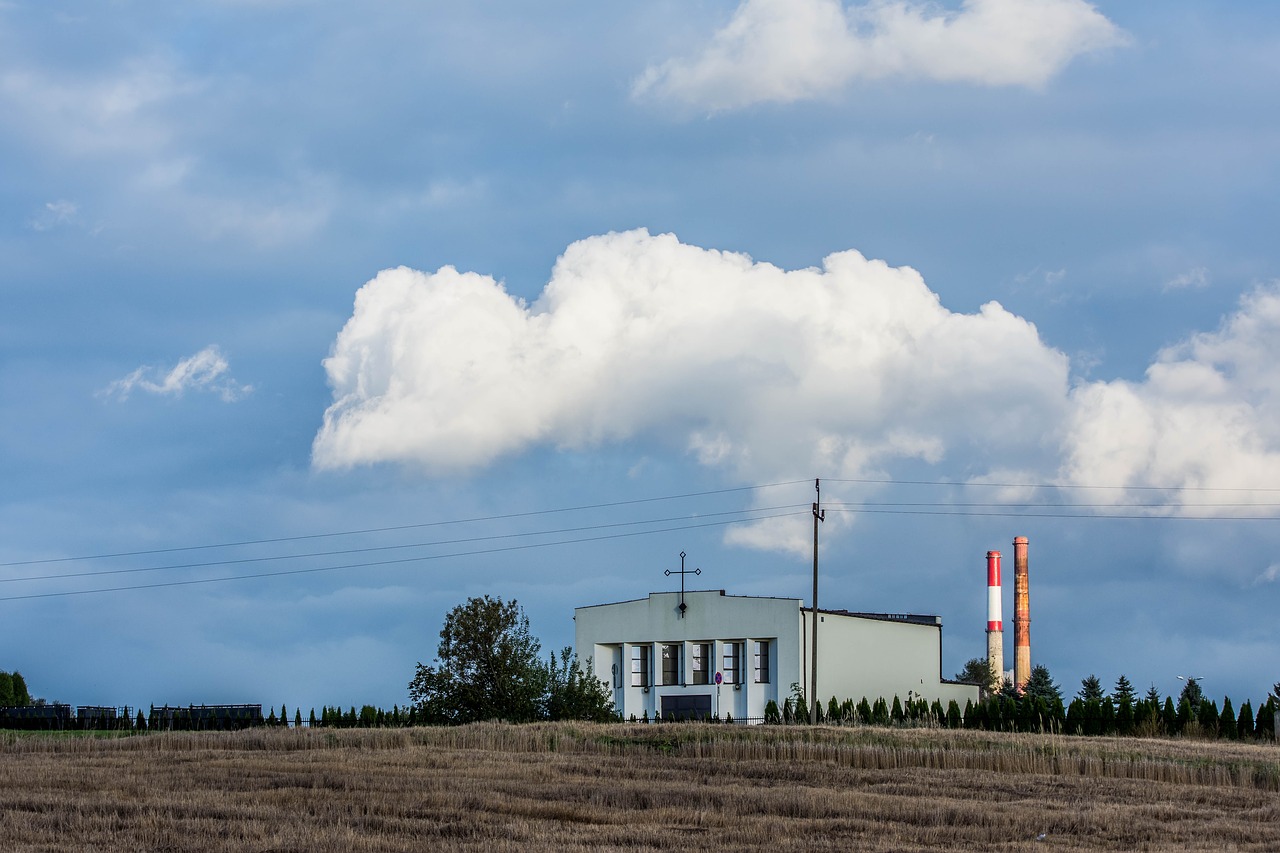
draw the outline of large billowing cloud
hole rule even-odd
[[[1078,55],[1122,43],[1123,33],[1085,0],[965,0],[955,12],[915,0],[878,0],[846,7],[838,0],[744,0],[731,19],[696,57],[672,59],[647,69],[634,85],[633,94],[668,99],[715,111],[736,108],[759,102],[789,102],[828,95],[854,80],[898,77],[999,86],[1042,86]]]
[[[827,256],[821,269],[784,270],[743,256],[681,244],[675,237],[638,230],[585,239],[568,247],[537,302],[528,306],[487,276],[444,268],[429,274],[402,268],[382,272],[357,293],[354,314],[339,335],[325,366],[335,396],[314,443],[313,462],[323,469],[387,461],[409,463],[434,471],[467,469],[537,446],[580,448],[635,439],[664,442],[747,483],[781,476],[858,476],[902,457],[940,461],[961,450],[985,471],[993,448],[1017,465],[1036,452],[1066,414],[1068,363],[1064,355],[1042,344],[1033,325],[991,302],[972,315],[948,311],[917,273],[846,251]]]
[[[1237,312],[1225,320],[1216,332],[1198,334],[1160,353],[1142,382],[1101,381],[1084,384],[1074,389],[1064,448],[1063,482],[1078,484],[1099,484],[1177,490],[1161,497],[1189,514],[1245,512],[1235,508],[1195,509],[1195,503],[1260,500],[1255,493],[1198,492],[1194,489],[1275,489],[1280,481],[1280,289],[1272,285],[1245,296]],[[1096,494],[1096,500],[1126,501],[1134,496],[1120,489]]]

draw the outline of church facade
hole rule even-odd
[[[614,705],[624,718],[715,717],[759,721],[771,699],[781,706],[797,684],[807,697],[812,695],[810,658],[813,616],[800,599],[726,595],[723,590],[652,593],[645,599],[575,608],[575,648],[581,663],[613,689]],[[978,701],[978,687],[942,678],[942,624],[937,616],[859,613],[819,609],[817,694],[825,704],[833,695],[838,701],[885,698],[940,700],[944,708],[953,698],[963,710],[966,700]]]

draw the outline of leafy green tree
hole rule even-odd
[[[1175,708],[1173,702],[1172,697],[1165,697],[1164,705],[1161,714],[1161,720],[1165,733],[1170,735],[1175,734],[1180,730],[1178,712]]]
[[[546,669],[539,659],[540,645],[530,632],[528,619],[516,601],[507,602],[486,595],[482,598],[474,597],[452,609],[446,616],[434,666],[418,663],[415,676],[409,685],[409,694],[426,722],[436,724],[460,724],[497,719],[513,722],[528,722],[539,718],[546,687]]]
[[[1120,703],[1127,699],[1131,706],[1135,705],[1138,700],[1136,693],[1132,685],[1125,675],[1121,674],[1118,678],[1112,693],[1112,697],[1118,707]]]
[[[764,723],[776,725],[782,723],[782,718],[780,710],[775,700],[770,699],[765,706],[764,717]]]
[[[960,709],[955,699],[949,701],[946,711],[945,722],[948,728],[957,729],[961,727],[962,723],[962,718]]]
[[[1082,686],[1076,697],[1087,703],[1091,701],[1096,701],[1100,702],[1104,694],[1099,680],[1096,676],[1092,674],[1082,680]]]
[[[831,723],[836,723],[840,721],[841,717],[840,705],[834,694],[830,699],[827,707],[826,720]]]
[[[955,680],[963,683],[976,684],[982,687],[984,691],[991,692],[998,690],[1003,679],[1002,674],[994,673],[990,667],[988,658],[972,658],[965,663],[961,671],[955,676]]]
[[[15,705],[13,691],[13,679],[9,672],[0,671],[0,707],[7,707]]]
[[[904,720],[904,714],[902,705],[899,697],[895,694],[890,713],[890,719],[893,724],[901,724]]]
[[[857,711],[859,722],[864,725],[870,725],[873,721],[873,712],[872,707],[865,695],[857,705]]]
[[[558,658],[554,654],[550,656],[545,675],[547,690],[545,712],[549,720],[578,720],[604,722],[615,718],[612,691],[604,682],[589,673],[591,668],[589,660],[586,671],[580,666],[576,655],[570,647],[563,647]]]

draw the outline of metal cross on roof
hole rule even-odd
[[[679,555],[681,560],[681,568],[677,571],[668,569],[664,571],[664,575],[669,576],[673,574],[679,574],[681,577],[681,597],[679,607],[680,617],[683,618],[687,609],[687,606],[684,600],[685,588],[684,582],[686,574],[701,575],[700,567],[690,571],[685,570],[684,563],[687,554],[682,550]]]

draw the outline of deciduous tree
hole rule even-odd
[[[580,666],[576,655],[570,647],[564,647],[558,657],[552,654],[546,668],[546,678],[547,692],[545,710],[546,716],[552,720],[580,720],[604,722],[614,719],[615,715],[611,690],[603,681],[590,674],[590,660],[585,671]]]
[[[436,724],[458,724],[497,719],[523,723],[541,717],[547,674],[539,658],[540,645],[530,632],[528,619],[516,601],[504,602],[498,597],[471,598],[448,613],[440,633],[440,641],[434,666],[418,663],[415,676],[409,685],[409,696],[418,707],[425,722]]]

